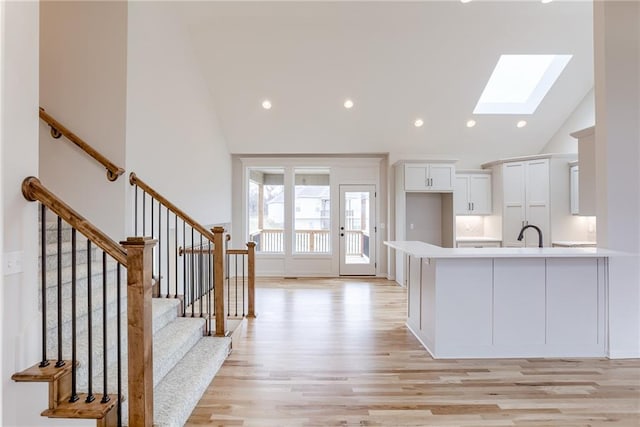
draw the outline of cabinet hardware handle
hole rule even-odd
[[[475,210],[474,204],[472,201],[471,205],[471,209],[474,210]]]

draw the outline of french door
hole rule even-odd
[[[376,248],[375,185],[340,185],[340,211],[339,234],[340,243],[339,247],[340,265],[340,275],[376,275]]]

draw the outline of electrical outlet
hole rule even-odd
[[[20,273],[23,271],[22,267],[23,251],[16,251],[14,252],[9,252],[4,254],[4,275],[11,275]]]
[[[414,224],[412,223],[410,223],[410,229],[413,230],[414,228]]]

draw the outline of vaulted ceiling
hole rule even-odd
[[[232,153],[393,153],[397,156],[434,156],[472,159],[479,162],[510,156],[538,153],[593,86],[592,4],[588,1],[557,1],[545,5],[538,1],[474,1],[467,3],[453,0],[417,2],[195,2],[181,7],[180,16],[185,20],[197,58],[214,100],[222,129]],[[501,54],[573,54],[573,58],[533,115],[473,115],[473,109]],[[269,99],[274,106],[268,111],[261,107],[262,100]],[[355,102],[349,111],[342,106],[347,97]],[[424,126],[417,128],[412,124],[417,117],[424,119]],[[514,124],[524,118],[529,124],[520,130]],[[468,129],[464,123],[473,118],[478,124]]]

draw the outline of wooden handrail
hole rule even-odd
[[[248,255],[249,251],[248,249],[229,249],[225,252],[228,254],[233,255]]]
[[[32,176],[24,179],[22,185],[22,192],[25,198],[30,201],[39,201],[49,209],[60,217],[98,246],[104,251],[125,267],[127,267],[127,254],[124,248],[83,217],[46,188],[42,184],[38,178]]]
[[[138,178],[136,174],[132,172],[129,176],[129,181],[131,185],[136,185],[161,203],[187,223],[194,229],[201,233],[201,234],[212,242],[214,241],[214,234],[201,225],[179,208],[163,196],[161,195],[146,183],[139,178]]]
[[[110,181],[116,181],[120,175],[124,174],[125,170],[123,168],[119,167],[109,160],[90,145],[73,133],[67,128],[51,116],[40,106],[39,113],[39,117],[51,127],[51,136],[56,139],[63,135],[69,140],[101,164],[107,169],[107,179]]]

